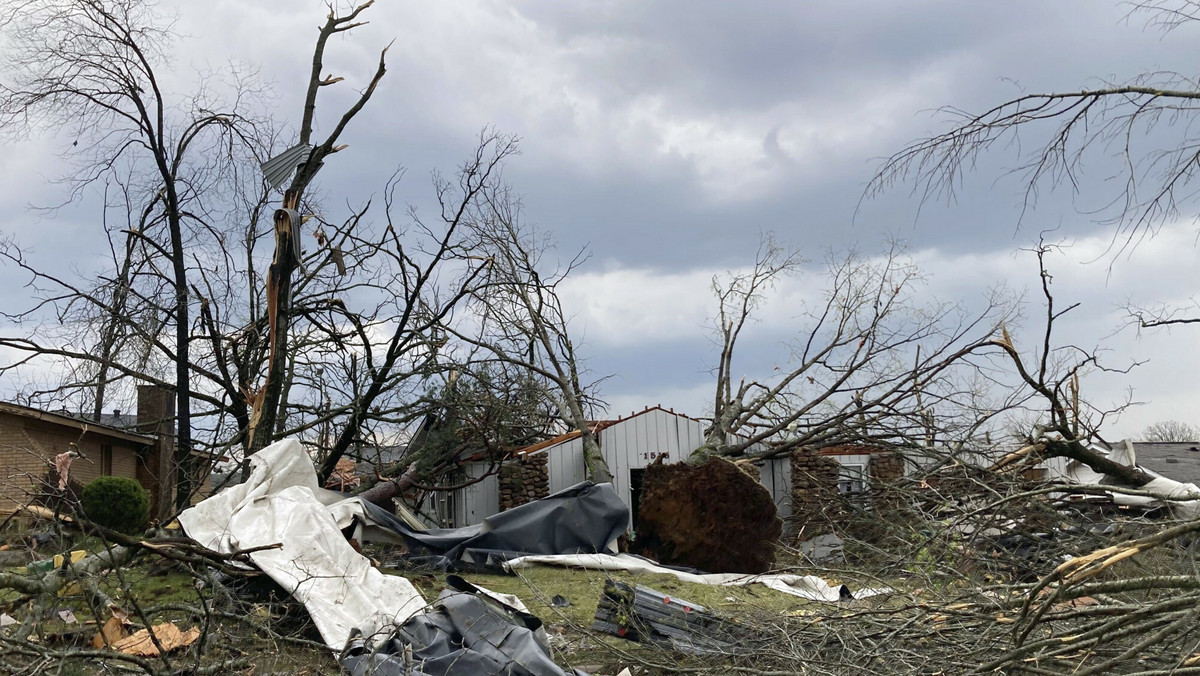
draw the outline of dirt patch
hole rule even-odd
[[[699,466],[655,463],[645,470],[634,551],[666,564],[694,567],[709,572],[731,572],[760,573],[770,570],[775,561],[775,545],[783,529],[770,493],[756,480],[727,460],[713,459]]]

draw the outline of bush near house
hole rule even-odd
[[[87,484],[80,496],[80,503],[84,516],[95,523],[109,529],[130,534],[137,532],[144,528],[149,517],[150,507],[149,496],[136,480],[126,477],[102,476]]]

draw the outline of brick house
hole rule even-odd
[[[152,517],[163,518],[171,513],[173,492],[174,404],[172,393],[155,386],[139,386],[137,420],[130,429],[84,419],[59,412],[50,412],[0,401],[0,512],[29,504],[53,466],[55,456],[76,449],[82,456],[72,462],[69,472],[70,479],[84,485],[100,476],[121,476],[136,479],[150,493]],[[122,419],[118,416],[105,418],[105,422]]]

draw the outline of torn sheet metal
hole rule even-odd
[[[813,601],[830,602],[861,599],[893,592],[890,588],[866,588],[853,592],[844,585],[831,585],[821,577],[786,574],[750,574],[718,573],[714,574],[692,573],[662,566],[648,559],[626,554],[614,555],[602,554],[554,555],[527,556],[507,561],[504,568],[512,570],[539,565],[544,565],[627,572],[637,574],[647,573],[672,575],[683,581],[699,584],[731,586],[742,586],[750,584],[761,584],[771,589]]]
[[[600,597],[592,629],[635,642],[667,644],[687,654],[727,654],[737,646],[743,646],[753,636],[747,627],[735,624],[695,603],[645,587],[626,584],[606,579],[604,590]]]
[[[252,562],[306,607],[327,646],[340,652],[354,633],[366,637],[388,633],[425,607],[425,600],[406,578],[382,574],[349,545],[330,506],[338,507],[330,498],[339,494],[319,488],[313,464],[298,441],[291,439],[278,442],[256,453],[250,460],[252,469],[248,480],[210,497],[180,515],[179,521],[187,534],[207,548],[223,553],[275,544],[283,546],[251,553]]]
[[[1116,491],[1110,494],[1114,504],[1147,508],[1166,504],[1175,515],[1181,518],[1194,518],[1200,515],[1200,487],[1168,478],[1137,464],[1136,444],[1128,439],[1114,445],[1111,450],[1095,445],[1088,446],[1089,450],[1127,467],[1134,467],[1155,478],[1137,489],[1155,495],[1132,495]],[[1080,485],[1106,487],[1118,483],[1109,476],[1098,472],[1080,461],[1070,460],[1059,468],[1051,467],[1052,477]]]

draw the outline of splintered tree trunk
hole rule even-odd
[[[295,239],[299,237],[300,219],[291,217],[299,205],[299,191],[289,190],[285,195],[282,208],[276,212],[274,220],[275,242],[275,256],[268,270],[267,299],[269,322],[267,378],[262,392],[254,403],[258,415],[251,418],[256,421],[248,432],[250,436],[249,453],[255,453],[273,442],[277,429],[277,420],[281,407],[281,396],[285,389],[285,381],[291,305],[292,274],[297,265]]]

